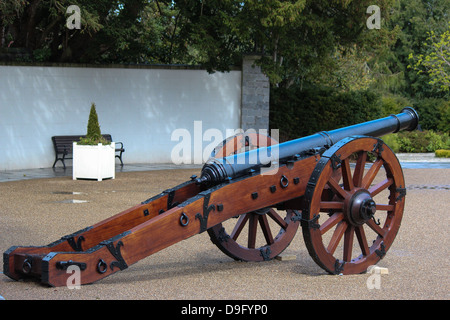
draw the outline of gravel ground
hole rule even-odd
[[[404,169],[407,188],[407,201],[402,225],[396,239],[379,266],[388,268],[389,274],[381,275],[379,289],[368,289],[367,284],[370,274],[346,276],[332,276],[324,273],[310,258],[303,241],[300,230],[285,253],[296,256],[295,260],[283,261],[276,260],[260,263],[237,262],[226,256],[212,244],[206,232],[186,240],[144,259],[125,270],[90,285],[82,286],[80,290],[63,287],[51,288],[32,281],[13,281],[0,272],[0,296],[7,300],[42,299],[62,300],[71,299],[206,299],[326,299],[330,300],[341,299],[449,299],[450,280],[447,274],[449,266],[449,229],[450,169]],[[118,173],[115,180],[97,181],[74,181],[69,177],[17,181],[0,183],[0,251],[4,253],[10,246],[44,245],[131,207],[154,195],[189,179],[192,174],[199,174],[197,170],[171,170]]]

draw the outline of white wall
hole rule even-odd
[[[171,151],[179,142],[170,140],[174,129],[185,128],[193,135],[194,121],[202,121],[203,132],[210,128],[217,128],[225,134],[226,129],[238,129],[240,124],[241,71],[209,74],[205,70],[141,68],[93,68],[59,67],[0,66],[0,170],[51,167],[55,157],[51,139],[52,135],[62,135],[85,134],[91,102],[96,104],[102,133],[110,133],[115,141],[122,141],[126,150],[123,157],[125,163],[171,163]]]

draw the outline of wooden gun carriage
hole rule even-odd
[[[400,226],[404,208],[406,190],[401,165],[392,150],[377,137],[402,130],[414,130],[418,125],[418,116],[414,109],[407,107],[399,114],[278,144],[269,138],[258,135],[238,135],[227,140],[215,150],[215,156],[203,166],[200,177],[192,176],[190,180],[163,192],[131,208],[87,228],[66,236],[46,246],[24,247],[13,246],[4,253],[4,274],[16,280],[26,277],[33,277],[50,286],[65,286],[69,275],[66,270],[71,266],[79,266],[81,284],[91,283],[124,269],[144,258],[180,241],[206,231],[215,245],[233,259],[247,261],[263,261],[273,259],[287,248],[300,225],[308,252],[318,265],[330,274],[353,274],[362,273],[383,258],[391,246]],[[239,149],[252,144],[259,148],[238,153]]]

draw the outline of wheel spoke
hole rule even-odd
[[[261,215],[258,219],[262,230],[268,246],[274,243],[274,241],[272,233],[267,219],[266,215]]]
[[[373,197],[381,192],[390,186],[394,182],[392,178],[388,178],[372,187],[368,189],[368,190],[372,197]]]
[[[256,244],[256,240],[257,228],[258,220],[255,214],[250,213],[249,223],[248,238],[248,248],[250,248],[254,249]]]
[[[321,224],[320,228],[321,236],[333,227],[343,219],[344,215],[341,213],[334,213],[332,216],[323,223]]]
[[[342,175],[344,187],[344,189],[348,191],[353,189],[354,187],[351,171],[350,167],[349,158],[347,158],[343,160],[343,165],[341,166],[342,170]]]
[[[355,232],[363,255],[366,256],[370,254],[370,250],[368,245],[363,226],[359,226],[355,228]]]
[[[394,205],[382,204],[376,204],[376,208],[377,210],[386,211],[393,211],[394,209]]]
[[[376,224],[374,220],[370,219],[366,222],[371,229],[380,236],[384,238],[385,234],[385,232],[380,226]]]
[[[241,215],[232,232],[230,236],[232,239],[236,241],[244,227],[249,218],[249,214],[244,214],[242,215]]]
[[[345,231],[344,238],[344,247],[343,260],[347,262],[351,261],[353,245],[354,233],[355,227],[351,225],[349,225]]]
[[[346,197],[347,193],[336,181],[332,176],[327,183],[332,189],[335,193],[343,199]]]
[[[380,158],[373,163],[373,164],[367,173],[364,177],[362,181],[362,188],[366,189],[370,189],[369,188],[377,174],[379,170],[383,164],[383,160]]]
[[[340,221],[337,226],[332,236],[329,244],[327,248],[327,250],[330,254],[334,254],[335,251],[344,233],[347,228],[347,223],[344,221]]]
[[[285,229],[288,227],[288,223],[273,209],[270,209],[267,213],[267,215],[275,221],[281,228]]]
[[[344,203],[339,201],[324,201],[320,202],[320,209],[327,210],[331,209],[335,209],[342,210],[344,205]]]
[[[359,153],[359,155],[354,172],[353,178],[353,182],[356,187],[360,187],[362,183],[362,180],[364,175],[365,165],[367,157],[367,152],[364,152],[364,151]]]

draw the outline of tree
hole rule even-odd
[[[190,47],[196,48],[196,60],[212,70],[227,70],[231,64],[237,64],[243,53],[254,52],[263,55],[259,63],[274,85],[281,86],[289,86],[296,83],[301,86],[303,82],[314,81],[321,75],[337,67],[340,62],[335,58],[337,50],[343,52],[357,45],[358,52],[374,52],[381,42],[384,46],[386,35],[383,31],[369,36],[366,24],[367,15],[366,10],[372,1],[337,0],[333,1],[319,0],[300,0],[282,1],[278,0],[260,1],[256,0],[240,1],[235,0],[219,1],[204,1],[186,0],[176,2],[176,6],[189,23],[184,23],[180,34]],[[390,0],[378,1],[384,16],[389,10]]]
[[[449,28],[440,35],[437,34],[433,31],[428,32],[427,42],[424,44],[428,54],[421,54],[417,57],[415,62],[409,66],[420,73],[425,72],[429,75],[430,79],[429,84],[444,92],[448,92],[450,88],[450,22],[449,24]],[[414,59],[414,55],[411,53],[409,57],[410,59]]]
[[[450,12],[450,2],[438,0],[395,0],[392,5],[390,18],[387,22],[387,28],[392,29],[397,27],[399,31],[396,39],[384,56],[379,56],[378,63],[381,72],[377,75],[377,80],[374,84],[374,87],[381,92],[405,95],[414,99],[418,99],[441,96],[443,92],[439,93],[429,83],[429,78],[427,74],[423,73],[418,73],[412,68],[407,68],[411,63],[409,57],[411,53],[415,56],[426,53],[427,33],[432,30],[437,34],[441,34],[446,30],[449,20],[448,12]]]
[[[88,120],[87,129],[87,133],[85,138],[80,138],[80,140],[77,144],[84,145],[96,145],[99,143],[106,145],[111,143],[108,141],[102,136],[100,127],[98,119],[98,115],[96,111],[96,107],[94,103],[92,103]]]
[[[96,1],[86,0],[13,0],[7,4],[0,2],[0,24],[3,30],[2,45],[6,46],[6,39],[11,39],[13,47],[26,48],[32,55],[31,60],[44,61],[96,63],[176,63],[201,64],[210,71],[228,71],[232,65],[240,64],[243,53],[259,53],[262,57],[259,63],[274,85],[287,86],[336,78],[341,79],[335,83],[358,83],[348,77],[367,62],[365,57],[354,63],[356,57],[375,54],[390,36],[386,30],[367,30],[367,7],[372,4],[372,0],[266,0],[207,0],[100,0]],[[66,10],[69,5],[78,5],[81,10],[81,30],[70,30],[64,25],[67,18]],[[380,0],[381,16],[387,17],[392,0]],[[344,71],[333,75],[338,68]],[[341,80],[344,74],[349,80]]]
[[[174,38],[176,29],[172,1],[164,0],[157,1],[143,0],[55,0],[51,1],[33,0],[13,0],[9,1],[0,1],[0,38],[2,47],[12,47],[21,48],[29,52],[31,61],[102,63],[164,63],[168,60],[173,60],[176,50],[170,50],[170,41]],[[70,30],[66,27],[67,9],[71,5],[77,5],[81,10],[81,29]],[[167,60],[168,50],[171,54]]]

